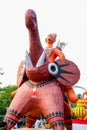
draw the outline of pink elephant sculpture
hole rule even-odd
[[[24,115],[29,114],[28,118],[29,118],[30,123],[33,124],[40,114],[43,113],[48,122],[54,130],[64,130],[64,125],[66,126],[67,130],[72,130],[71,119],[71,115],[69,106],[64,99],[64,93],[62,89],[62,86],[72,86],[76,83],[77,83],[80,77],[80,72],[76,64],[73,62],[67,59],[58,59],[56,60],[52,63],[50,63],[46,56],[46,54],[41,44],[38,28],[37,21],[37,19],[35,11],[31,9],[30,9],[26,11],[25,16],[25,23],[28,30],[29,36],[29,51],[30,52],[26,51],[25,61],[23,61],[23,63],[22,70],[20,74],[18,72],[17,85],[21,87],[19,87],[9,107],[5,116],[4,121],[5,122],[7,123],[6,130],[10,130]]]

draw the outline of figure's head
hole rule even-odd
[[[52,33],[48,34],[47,38],[45,40],[46,44],[47,42],[48,47],[51,47],[52,45],[56,40],[57,34],[55,33]]]

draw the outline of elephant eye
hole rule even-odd
[[[48,66],[48,70],[50,74],[54,75],[58,74],[58,66],[54,63],[50,63]]]

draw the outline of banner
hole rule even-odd
[[[87,130],[87,120],[72,120],[73,126],[73,130]]]

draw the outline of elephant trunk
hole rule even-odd
[[[38,27],[36,13],[32,10],[30,9],[26,11],[25,16],[25,24],[28,30],[29,38],[29,54],[31,58],[33,65],[34,66],[35,66],[43,50],[43,47],[42,47],[39,34]]]

